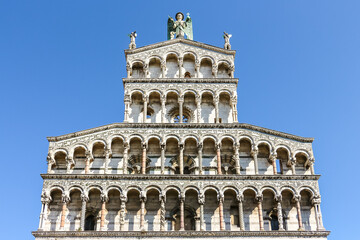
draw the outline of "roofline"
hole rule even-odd
[[[195,128],[201,128],[236,129],[246,129],[272,135],[301,142],[309,143],[313,142],[314,138],[310,138],[298,136],[282,132],[261,127],[245,123],[188,123],[184,124],[172,123],[113,123],[107,125],[80,131],[73,133],[52,137],[47,137],[48,142],[55,142],[94,133],[110,129],[121,128],[161,128],[166,129],[175,128],[184,128],[188,129]]]
[[[124,51],[126,56],[129,54],[139,53],[140,52],[155,48],[166,46],[180,42],[199,47],[214,51],[215,51],[235,56],[236,52],[236,50],[229,50],[222,48],[203,43],[187,39],[176,38],[176,39],[169,40],[152,44],[137,48],[133,49],[125,49]]]
[[[238,83],[238,78],[123,78],[123,83],[233,83],[237,85]]]

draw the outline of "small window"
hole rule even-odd
[[[174,123],[179,123],[180,121],[180,116],[178,115],[177,114],[174,118]],[[188,117],[184,115],[182,117],[182,122],[184,123],[188,123]]]
[[[191,76],[190,72],[186,72],[184,76],[186,78],[191,78]]]
[[[276,159],[276,166],[277,174],[282,174],[283,173],[282,168],[281,160],[280,159]]]

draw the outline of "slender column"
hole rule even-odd
[[[317,226],[317,230],[320,231],[325,230],[325,228],[323,226],[321,211],[320,206],[321,201],[320,197],[315,197],[312,199],[312,203],[314,207],[315,213],[316,222]]]
[[[85,194],[83,194],[81,195],[82,205],[81,212],[80,227],[83,232],[85,229],[85,222],[86,210],[86,206],[89,199]]]
[[[184,225],[184,206],[185,196],[180,195],[179,197],[180,203],[180,231],[184,231],[185,230]]]
[[[146,162],[147,158],[146,153],[146,143],[143,143],[142,148],[142,157],[141,168],[141,172],[142,174],[146,174]]]
[[[205,225],[204,216],[204,209],[205,197],[203,193],[200,193],[198,197],[198,202],[200,206],[200,231],[205,231],[205,228],[204,223]]]
[[[182,95],[181,98],[180,96],[178,100],[179,106],[179,123],[183,123],[183,105],[184,99]]]
[[[129,122],[129,117],[130,103],[131,101],[129,93],[128,95],[127,93],[124,97],[125,110],[124,111],[124,122]]]
[[[130,64],[128,61],[126,65],[127,74],[127,78],[131,78],[132,69]]]
[[[106,207],[106,203],[108,199],[106,195],[105,194],[101,194],[101,203],[102,201],[101,210],[101,218],[100,227],[100,231],[105,231],[105,219]]]
[[[128,168],[127,170],[128,162],[128,157],[129,145],[128,143],[124,143],[123,161],[123,174],[128,174]]]
[[[197,123],[200,123],[201,119],[201,97],[202,96],[198,95],[196,97],[196,103],[197,107],[196,109]]]
[[[277,201],[277,213],[279,225],[279,230],[284,230],[283,216],[282,211],[282,207],[281,203],[282,199],[282,195],[278,195],[275,198],[276,203]]]
[[[120,230],[122,231],[126,230],[124,228],[125,223],[126,211],[126,205],[127,199],[126,192],[125,194],[121,194],[120,197],[121,202],[120,209]]]
[[[273,151],[270,156],[269,159],[269,161],[272,165],[273,171],[273,175],[277,175],[277,170],[276,163],[277,155],[276,151]]]
[[[41,197],[42,206],[40,216],[39,226],[38,230],[41,231],[43,230],[44,226],[44,222],[46,221],[47,217],[48,206],[50,202],[51,198],[44,194],[42,194]]]
[[[165,108],[166,100],[166,95],[162,95],[161,98],[161,123],[165,123],[165,119],[166,107]]]
[[[161,143],[161,147],[160,145],[161,149],[161,174],[164,174],[165,172],[165,165],[164,167],[165,163],[165,149],[166,145],[165,143]]]
[[[219,123],[219,96],[215,96],[214,100],[215,110],[215,123]]]
[[[231,76],[229,77],[234,78],[234,72],[235,68],[234,65],[232,65],[229,67],[230,73]]]
[[[50,153],[49,152],[47,156],[47,160],[48,166],[47,173],[51,173],[52,165],[55,164],[55,160],[52,158]]]
[[[104,174],[108,174],[108,167],[112,154],[111,149],[107,148],[105,151],[105,165]]]
[[[244,200],[242,195],[238,195],[237,198],[238,202],[239,216],[239,220],[240,230],[243,231],[245,230],[244,220],[243,207],[243,200]]]
[[[183,158],[184,144],[180,143],[179,146],[180,151],[179,156],[179,168],[180,174],[183,174],[184,167],[183,164],[184,163]]]
[[[162,77],[163,78],[167,77],[166,76],[166,61],[162,60],[161,63]]]
[[[236,122],[238,121],[237,114],[237,98],[238,97],[234,96],[231,101],[232,101],[233,117],[233,121]]]
[[[200,62],[197,58],[195,61],[195,69],[196,73],[195,77],[198,78],[200,77],[199,71],[200,69]]]
[[[216,64],[213,64],[212,67],[212,71],[214,78],[217,78],[218,68]]]
[[[290,164],[292,172],[292,175],[296,175],[295,167],[296,163],[296,158],[294,157],[293,156],[290,160]]]
[[[85,174],[89,174],[90,170],[90,162],[93,158],[91,153],[90,151],[86,151],[85,153],[86,157],[85,164]]]
[[[141,192],[140,197],[141,207],[140,224],[140,229],[141,231],[145,231],[144,225],[145,221],[145,208],[146,198],[146,194],[143,192]]]
[[[70,200],[69,196],[65,194],[63,194],[62,197],[62,210],[61,215],[60,230],[64,230],[65,220],[67,208],[67,204]]]
[[[256,200],[258,205],[258,209],[259,225],[260,231],[263,231],[264,229],[263,215],[262,210],[262,203],[263,197],[261,195],[257,195],[259,196],[256,196]]]
[[[144,96],[143,99],[143,123],[146,123],[147,117],[147,105],[148,101],[147,96]]]
[[[226,230],[225,229],[225,227],[223,215],[223,205],[224,197],[225,196],[221,195],[218,197],[219,205],[219,210],[220,226],[220,231]]]
[[[179,57],[178,59],[179,73],[179,78],[182,78],[183,76],[183,69],[182,71],[183,63],[183,57]]]
[[[221,175],[222,174],[221,165],[221,144],[219,144],[221,143],[217,144],[216,148],[218,149],[216,149],[217,153],[217,171],[218,175]]]
[[[203,165],[202,160],[202,151],[203,145],[202,143],[198,143],[198,160],[199,174],[201,175],[203,174],[203,170],[202,165]]]
[[[303,228],[302,221],[301,210],[301,206],[300,204],[301,196],[299,195],[296,196],[295,195],[293,200],[295,201],[296,205],[298,220],[298,226],[299,226],[298,230],[300,231],[304,230]]]
[[[254,161],[255,174],[257,175],[259,174],[258,171],[258,159],[257,161],[258,150],[257,146],[253,145],[251,153],[252,156]]]
[[[160,231],[165,231],[166,229],[166,217],[165,219],[166,211],[165,206],[166,198],[165,194],[161,193],[160,198]]]
[[[66,159],[67,165],[67,169],[66,173],[70,173],[71,169],[71,166],[75,164],[75,163],[72,158],[71,156],[67,156]]]
[[[240,147],[237,141],[234,145],[234,152],[235,164],[236,174],[240,175],[241,174],[240,169],[240,158],[239,153]]]
[[[312,157],[310,157],[308,161],[308,164],[310,168],[311,174],[314,175],[315,173],[314,169],[314,165],[315,159]]]
[[[144,75],[145,73],[145,78],[149,78],[149,64],[147,63],[145,63],[143,67]]]

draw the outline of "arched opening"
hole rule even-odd
[[[281,147],[276,150],[277,156],[276,165],[277,163],[277,174],[292,174],[290,169],[287,166],[287,165],[289,161],[289,153],[287,150],[287,149]]]
[[[73,170],[73,173],[85,173],[85,161],[87,160],[86,155],[86,151],[84,147],[78,147],[74,150],[73,159],[75,163],[75,166]]]
[[[306,190],[302,190],[300,193],[301,201],[300,199],[300,203],[302,222],[303,228],[306,230],[316,230],[316,225],[315,210],[311,202],[312,198],[312,194],[310,191]]]
[[[147,122],[155,123],[157,122],[161,122],[161,106],[160,93],[158,92],[151,92],[149,96],[149,103],[147,109]]]
[[[218,204],[218,200],[217,195],[218,195],[217,191],[216,191],[212,189],[209,189],[205,191],[205,197],[204,212],[205,226],[205,230],[210,231],[219,231],[220,229],[220,222]]]
[[[159,231],[160,229],[160,224],[158,224],[160,221],[160,213],[159,215],[160,209],[160,203],[159,194],[158,190],[154,189],[152,189],[147,192],[147,200],[145,206],[146,211],[145,218],[145,224],[144,228],[148,230],[149,231]]]
[[[161,169],[159,168],[161,165],[161,151],[160,140],[157,138],[153,138],[155,137],[151,138],[150,138],[148,142],[148,147],[147,156],[150,160],[150,164],[148,170],[149,173],[154,174],[159,174],[161,173]]]
[[[140,92],[135,92],[131,94],[131,100],[129,116],[129,121],[132,122],[137,123],[142,121],[142,114],[144,105],[143,98],[143,94]]]
[[[52,165],[52,170],[56,171],[54,172],[57,173],[66,173],[67,167],[67,163],[66,158],[67,156],[65,152],[59,151],[57,153],[56,151],[54,158],[55,160],[55,164]]]
[[[124,143],[122,139],[117,137],[118,138],[114,138],[111,143],[111,149],[112,155],[111,160],[109,164],[109,171],[110,169],[112,174],[120,173],[120,172],[123,166],[123,159],[124,147]]]
[[[92,218],[93,219],[94,227],[88,230],[97,230],[99,229],[100,221],[100,212],[102,203],[101,198],[101,193],[99,189],[95,188],[94,188],[90,190],[88,195],[89,199],[89,200],[86,205],[86,212],[87,216],[94,216],[91,218],[89,218],[89,222]]]
[[[245,229],[245,230],[250,231],[259,231],[259,221],[257,203],[255,202],[255,198],[256,194],[253,190],[249,189],[248,189],[243,192],[244,199],[243,206],[244,221]]]
[[[285,230],[294,231],[298,230],[297,210],[296,207],[294,199],[294,195],[292,191],[286,189],[281,192],[282,197],[281,206],[282,204],[283,216],[284,228]]]
[[[259,174],[272,174],[273,172],[272,168],[272,164],[269,163],[270,153],[270,149],[268,144],[264,143],[260,143],[258,146],[258,170]]]
[[[209,92],[205,92],[202,94],[201,101],[201,122],[206,123],[215,123],[215,107],[214,103],[213,94]]]
[[[126,216],[126,220],[124,221],[128,222],[128,231],[137,231],[141,229],[140,226],[141,207],[140,196],[140,192],[137,190],[133,189],[127,192],[128,201],[126,203],[126,209],[127,211]]]
[[[195,93],[193,92],[186,92],[184,95],[183,113],[186,118],[188,119],[187,122],[196,122],[195,117],[193,117],[196,110],[197,105],[196,107]]]
[[[85,231],[93,231],[95,230],[96,222],[96,217],[93,215],[91,214],[87,216],[85,220]]]
[[[236,164],[234,156],[234,143],[232,139],[230,138],[223,138],[221,142],[221,147],[220,151],[221,153],[221,158],[222,172],[227,175],[230,174],[234,174],[236,173],[236,169],[235,168]]]
[[[178,95],[176,92],[168,92],[166,96],[166,101],[165,105],[166,111],[166,119],[168,123],[170,123],[174,121],[174,116],[176,113],[179,114],[179,110]]]
[[[190,78],[195,76],[195,59],[194,55],[190,54],[185,54],[183,60],[183,72],[185,73],[184,76],[186,78]]]
[[[174,78],[179,77],[179,71],[178,58],[176,54],[169,54],[166,59],[166,69],[167,67],[166,73],[166,77],[169,78]]]
[[[62,199],[62,191],[58,189],[54,189],[56,190],[51,191],[50,195],[51,197],[51,201],[49,204],[49,208],[48,213],[47,220],[49,224],[49,230],[52,231],[58,230],[60,227],[60,221],[57,220],[60,219],[60,218],[62,210],[62,204],[63,206]]]
[[[238,231],[240,230],[239,209],[237,198],[236,199],[237,194],[233,189],[229,189],[224,192],[224,215],[225,229],[227,230]]]
[[[203,78],[211,78],[213,77],[212,72],[212,62],[211,60],[207,58],[203,58],[200,63],[200,71],[199,69],[200,76],[198,77]]]
[[[140,138],[135,137],[130,140],[129,158],[128,161],[128,170],[130,174],[139,174],[141,173],[141,169],[142,151],[142,142]]]
[[[165,159],[166,157],[165,165],[167,168],[169,174],[179,174],[180,172],[178,158],[179,160],[179,150],[180,152],[178,140],[175,138],[169,138],[166,140],[166,144]]]
[[[210,138],[207,138],[203,140],[202,156],[203,170],[204,174],[209,174],[213,175],[217,173],[216,154],[215,142],[214,139]]]
[[[113,231],[115,230],[119,231],[120,229],[119,224],[117,224],[120,220],[120,208],[121,204],[120,199],[120,191],[117,189],[110,189],[108,193],[108,200],[106,204],[106,210],[107,212],[106,216],[105,221],[107,224],[107,230]]]
[[[135,62],[132,66],[132,73],[131,77],[134,78],[145,78],[145,75],[143,63],[139,62]]]
[[[160,77],[162,73],[161,68],[161,64],[160,59],[155,57],[156,58],[151,58],[149,62],[149,68],[150,78],[160,78]]]
[[[246,138],[242,138],[240,141],[240,160],[241,174],[255,174],[255,168],[253,159],[251,155],[251,148],[252,148],[250,140]]]
[[[197,144],[196,140],[192,138],[189,138],[185,140],[184,153],[184,174],[194,174],[196,169],[197,163],[196,165],[197,157]]]
[[[90,168],[91,173],[104,173],[105,154],[105,147],[104,143],[100,142],[97,142],[93,145],[92,152],[94,160],[91,165]]]
[[[307,157],[304,153],[300,152],[295,155],[296,161],[296,162],[295,168],[296,174],[302,175],[306,174],[310,174],[310,170],[305,165],[307,161]]]
[[[227,63],[223,62],[221,62],[218,66],[218,70],[217,77],[220,78],[229,78],[231,77],[230,68],[229,70],[229,65]]]
[[[227,92],[221,92],[219,96],[219,107],[218,105],[219,111],[219,122],[222,123],[231,123],[233,122],[232,115],[231,98],[229,93]]]
[[[178,196],[179,196],[179,192],[173,189],[169,189],[171,190],[166,191],[166,203],[165,207],[166,213],[165,218],[167,222],[166,229],[168,231],[173,231],[177,229],[178,230],[179,229],[179,225],[176,224],[176,218],[178,218],[179,212],[175,210],[179,209],[180,204]]]
[[[75,231],[80,229],[81,227],[80,219],[81,213],[82,204],[81,197],[81,192],[80,190],[75,188],[76,189],[72,189],[69,194],[70,196],[70,200],[67,204],[68,214],[67,219],[69,219],[69,228],[67,228],[71,231]]]
[[[277,211],[277,206],[275,200],[275,196],[273,192],[273,191],[267,189],[263,191],[263,199],[262,203],[264,222],[264,229],[268,231],[273,230],[279,230],[279,224],[277,216],[278,212]],[[275,227],[276,229],[272,228]]]

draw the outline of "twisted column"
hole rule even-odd
[[[262,202],[263,198],[262,195],[258,195],[257,197],[256,195],[256,200],[258,205],[258,209],[259,225],[260,231],[263,231],[264,229],[263,215],[262,210]]]
[[[218,175],[221,175],[222,174],[221,165],[221,145],[219,142],[216,146],[217,156],[217,171]]]
[[[80,227],[83,232],[85,229],[85,222],[86,210],[86,206],[89,199],[88,196],[82,193],[81,196],[82,205],[81,212]]]
[[[279,226],[279,230],[284,230],[284,224],[283,220],[282,207],[281,203],[282,199],[282,195],[278,195],[275,198],[276,203],[277,201],[277,211]]]
[[[258,153],[258,147],[254,144],[253,145],[252,150],[251,152],[251,156],[253,157],[254,163],[255,173],[256,175],[260,174],[258,172],[258,161],[257,157]]]
[[[144,225],[145,221],[145,210],[146,196],[145,192],[142,191],[140,194],[141,209],[140,222],[140,229],[141,231],[145,231]]]
[[[120,230],[122,231],[126,230],[124,228],[125,223],[126,211],[126,203],[128,199],[127,200],[126,192],[125,194],[121,194],[120,197],[121,202],[120,205]]]
[[[244,218],[243,209],[243,200],[244,200],[242,195],[238,195],[237,197],[238,203],[239,216],[239,220],[240,230],[243,231],[245,230]]]
[[[90,162],[93,158],[91,153],[90,151],[86,151],[85,153],[86,157],[85,162],[85,174],[89,174],[90,170]]]
[[[165,206],[166,198],[165,194],[161,194],[160,197],[160,231],[165,231],[166,225],[166,217],[165,219],[166,211]]]

